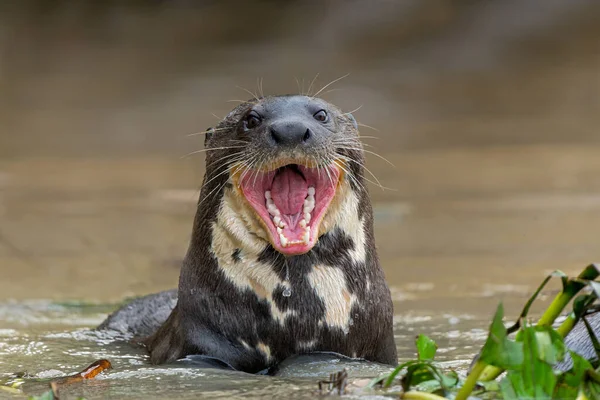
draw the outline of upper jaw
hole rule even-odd
[[[275,250],[287,256],[300,255],[308,252],[316,245],[319,235],[319,227],[336,192],[343,170],[334,162],[325,166],[319,166],[309,163],[303,163],[296,160],[284,159],[273,163],[266,168],[236,174],[232,177],[237,188],[265,230],[269,241]]]

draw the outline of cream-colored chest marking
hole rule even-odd
[[[270,347],[262,342],[259,342],[256,347],[259,352],[263,354],[267,362],[269,362],[271,359],[272,358],[271,351]]]
[[[211,250],[218,261],[218,266],[227,279],[241,291],[250,289],[260,298],[265,300],[270,307],[271,313],[274,319],[283,324],[287,317],[295,314],[294,310],[283,311],[278,308],[273,300],[272,295],[277,286],[285,286],[285,284],[273,270],[271,265],[258,261],[258,256],[266,247],[265,242],[250,234],[244,222],[253,224],[253,219],[249,217],[245,208],[238,202],[229,189],[225,191],[220,211],[213,225]],[[237,263],[231,256],[238,249],[243,249],[241,254],[242,260]]]
[[[324,232],[337,228],[341,230],[353,240],[355,247],[349,252],[351,257],[354,262],[359,263],[365,262],[366,258],[366,238],[363,220],[358,218],[359,198],[346,182],[339,186],[335,197],[330,206],[328,214],[324,219],[321,226],[321,231]]]
[[[357,301],[356,295],[350,293],[347,287],[347,283],[343,272],[338,268],[322,265],[315,265],[307,276],[309,283],[323,303],[325,307],[325,316],[323,321],[327,326],[340,328],[347,333],[351,324],[352,318],[352,308]]]

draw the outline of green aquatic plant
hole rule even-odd
[[[475,394],[480,398],[521,399],[525,398],[546,399],[600,399],[600,343],[586,319],[587,314],[598,311],[600,294],[600,282],[595,281],[600,275],[599,265],[591,264],[575,278],[570,278],[560,271],[555,271],[546,278],[527,302],[517,320],[512,326],[506,328],[503,322],[504,312],[502,304],[498,306],[489,328],[486,341],[465,378],[460,380],[454,371],[445,371],[433,360],[437,347],[434,341],[420,334],[416,341],[417,359],[405,362],[386,375],[372,381],[370,387],[388,389],[400,384],[402,389],[400,396],[405,399],[426,400],[449,398],[464,400]],[[564,339],[578,321],[583,321],[596,353],[596,361],[587,360],[566,348]],[[561,278],[562,290],[554,299],[535,325],[529,323],[527,318],[530,308],[547,283],[554,277]],[[572,309],[561,324],[555,328],[552,324],[572,301]],[[565,372],[557,367],[568,354],[572,361],[572,367]]]

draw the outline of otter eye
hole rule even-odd
[[[328,119],[328,115],[326,111],[325,110],[321,110],[319,111],[313,115],[316,120],[320,122],[326,122]]]
[[[252,129],[256,127],[260,124],[261,120],[260,115],[254,111],[251,111],[246,118],[245,123],[245,128],[248,129]]]

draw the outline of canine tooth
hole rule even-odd
[[[309,212],[305,212],[304,215],[304,217],[303,222],[304,220],[307,225],[310,222],[311,218],[311,214]]]
[[[313,187],[308,187],[308,195],[313,196],[315,195],[315,188]]]
[[[280,234],[280,242],[282,246],[282,247],[286,247],[288,243],[288,241],[286,237],[281,233]]]
[[[271,199],[271,192],[269,191],[265,191],[265,198],[267,199]]]
[[[303,241],[305,244],[309,244],[310,238],[310,231],[306,229],[303,235]]]
[[[303,228],[307,227],[306,226],[306,222],[307,223],[305,219],[302,219],[299,221],[299,225]]]

